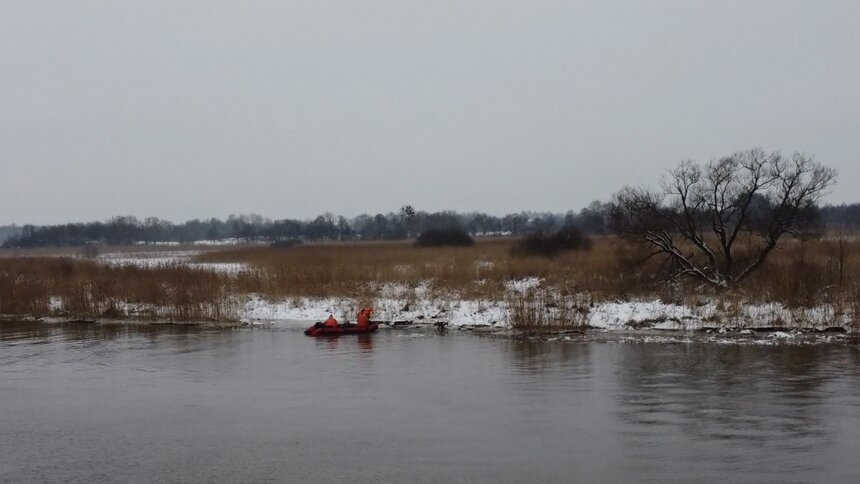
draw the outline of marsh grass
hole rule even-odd
[[[181,321],[228,321],[236,317],[231,279],[212,272],[193,269],[177,264],[144,269],[130,266],[114,267],[92,261],[57,257],[27,257],[23,258],[0,258],[0,314],[53,315],[52,299],[61,307],[63,314],[77,318],[107,317],[111,318],[170,319]]]
[[[510,312],[510,325],[512,329],[527,332],[554,332],[583,331],[587,326],[589,308],[579,296],[565,291],[542,289],[530,289],[524,292],[514,293],[508,297],[508,305]]]
[[[852,310],[852,290],[860,284],[860,239],[823,238],[809,241],[786,240],[763,266],[741,285],[727,290],[719,290],[692,280],[682,280],[666,286],[658,276],[662,263],[640,248],[613,237],[595,237],[588,251],[563,251],[554,258],[511,255],[517,240],[478,240],[475,246],[415,249],[407,243],[387,242],[319,245],[281,249],[249,247],[204,253],[198,260],[206,262],[245,262],[258,269],[256,279],[239,282],[274,298],[299,296],[375,298],[386,284],[413,289],[427,283],[432,293],[458,298],[504,300],[510,296],[507,282],[538,277],[543,288],[587,298],[589,302],[653,298],[678,304],[697,306],[708,300],[724,301],[736,309],[750,303],[778,303],[790,308],[806,308],[826,304],[842,311]],[[738,257],[745,256],[742,247]]]
[[[860,331],[860,284],[856,284],[851,287],[849,292],[847,305],[850,312],[852,325],[855,331]]]
[[[536,277],[542,279],[549,285],[568,284],[610,297],[620,297],[633,288],[635,281],[619,285],[618,271],[622,270],[617,259],[617,241],[607,240],[587,253],[565,253],[552,260],[541,257],[511,257],[510,250],[514,240],[480,240],[472,247],[413,248],[410,243],[380,242],[303,246],[286,249],[262,247],[247,247],[204,253],[197,258],[198,262],[246,262],[258,270],[258,280],[244,280],[270,296],[356,297],[375,296],[384,284],[394,284],[413,288],[426,283],[432,284],[432,289],[444,293],[452,293],[465,298],[504,298],[507,281]]]

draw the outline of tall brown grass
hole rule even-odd
[[[821,239],[810,241],[787,240],[774,252],[765,264],[741,285],[729,290],[717,290],[693,279],[685,279],[666,286],[659,277],[661,262],[646,250],[613,237],[600,237],[593,239],[591,250],[562,252],[556,258],[511,256],[514,240],[481,240],[473,247],[416,249],[405,243],[383,242],[304,246],[285,249],[246,247],[205,253],[198,258],[204,262],[245,262],[257,269],[255,277],[239,279],[247,291],[256,291],[275,297],[308,296],[336,296],[373,297],[383,284],[399,284],[410,288],[429,282],[433,290],[466,298],[505,299],[507,281],[534,277],[542,279],[543,287],[562,288],[569,293],[586,294],[593,300],[657,297],[672,301],[687,302],[691,299],[714,296],[744,300],[748,302],[779,302],[791,307],[808,307],[823,303],[846,302],[851,289],[860,283],[860,239]]]
[[[589,309],[580,296],[564,290],[530,289],[525,291],[511,294],[508,298],[508,305],[510,312],[510,324],[512,329],[529,332],[550,332],[581,331],[586,329]]]
[[[156,267],[147,269],[128,266],[114,267],[87,260],[54,257],[48,258],[26,257],[22,258],[0,258],[0,314],[50,315],[53,311],[52,298],[56,299],[65,315],[76,318],[88,318],[105,317],[112,318],[171,319],[179,321],[227,321],[236,318],[231,296],[234,290],[230,279],[212,272],[197,270],[178,265]]]
[[[635,281],[627,282],[616,274],[623,271],[618,258],[618,241],[607,238],[590,251],[564,253],[552,260],[542,257],[511,257],[510,249],[514,241],[507,240],[480,241],[472,247],[413,248],[409,243],[393,242],[375,242],[329,245],[301,246],[287,249],[247,247],[205,253],[198,257],[199,262],[245,262],[257,269],[258,278],[242,278],[241,284],[252,284],[249,288],[273,296],[374,296],[383,284],[398,284],[411,288],[429,282],[436,291],[472,298],[505,298],[507,281],[533,277],[543,278],[548,285],[569,284],[580,290],[598,293],[606,297],[621,297],[634,289]]]

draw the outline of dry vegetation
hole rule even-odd
[[[752,302],[779,302],[791,307],[810,307],[827,303],[842,311],[860,314],[860,239],[831,237],[809,241],[785,241],[762,268],[736,289],[720,290],[687,280],[666,287],[653,275],[659,270],[660,262],[616,237],[594,238],[591,250],[563,252],[554,258],[511,256],[512,240],[480,240],[472,247],[416,248],[406,242],[345,243],[287,248],[243,247],[204,252],[197,257],[199,262],[245,262],[256,270],[230,275],[176,265],[149,269],[129,267],[111,267],[87,260],[43,257],[0,257],[0,314],[49,314],[52,297],[61,299],[64,312],[81,317],[113,316],[117,317],[172,318],[176,320],[227,320],[235,318],[235,299],[231,295],[256,293],[275,299],[302,297],[333,297],[376,298],[385,284],[412,289],[428,283],[432,293],[444,297],[509,301],[513,316],[520,314],[522,322],[537,317],[529,308],[555,306],[563,315],[555,321],[576,321],[577,308],[595,301],[658,297],[668,302],[696,305],[714,297],[731,305]],[[511,296],[505,282],[534,277],[543,279],[542,288],[555,288],[559,300],[548,301],[546,293]]]
[[[573,293],[563,288],[561,290],[537,289],[511,295],[508,299],[510,311],[510,320],[512,328],[523,331],[534,332],[579,332],[584,330],[587,325],[588,306],[581,294]]]
[[[230,293],[233,289],[228,279],[211,272],[192,269],[178,265],[146,269],[131,267],[110,267],[91,261],[59,257],[26,257],[22,258],[0,258],[0,314],[52,315],[52,300],[61,303],[63,314],[71,318],[114,318],[167,319],[181,321],[227,321],[234,318],[235,312],[231,305]]]
[[[716,289],[705,287],[692,281],[682,281],[669,287],[662,285],[654,274],[659,271],[660,261],[648,258],[649,254],[613,237],[595,238],[591,250],[563,252],[555,258],[511,256],[512,240],[480,240],[474,247],[418,249],[401,242],[383,242],[305,246],[286,249],[247,247],[209,252],[197,257],[200,262],[244,262],[259,270],[258,274],[243,281],[247,289],[276,297],[303,296],[365,296],[377,290],[380,284],[395,283],[414,286],[426,281],[432,281],[434,289],[455,293],[466,298],[504,298],[506,281],[537,277],[544,280],[544,286],[561,287],[572,293],[587,293],[597,300],[655,296],[669,298],[716,294]],[[785,241],[764,266],[734,292],[750,301],[775,301],[791,306],[811,306],[848,293],[860,283],[860,238],[840,239],[834,237],[808,241]]]
[[[547,285],[569,285],[573,290],[593,292],[598,297],[624,297],[636,285],[635,281],[619,285],[626,278],[619,275],[622,269],[618,259],[619,242],[607,237],[587,252],[567,252],[554,259],[539,257],[512,257],[511,252],[512,240],[484,240],[471,247],[416,248],[405,242],[378,242],[301,246],[287,249],[248,247],[209,252],[198,257],[199,262],[244,262],[259,270],[257,276],[243,278],[247,289],[274,297],[309,296],[314,297],[337,296],[363,297],[374,296],[382,284],[397,284],[412,287],[428,282],[441,294],[454,294],[466,298],[504,299],[506,281],[537,277],[545,280]]]
[[[156,245],[152,244],[118,245],[107,246],[99,244],[92,246],[98,254],[126,254],[174,252],[179,251],[197,251],[214,250],[214,246],[206,246],[186,244],[182,245]],[[87,251],[87,247],[46,247],[24,248],[0,248],[0,259],[23,257],[67,257],[72,258],[84,256]]]

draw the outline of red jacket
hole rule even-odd
[[[357,327],[362,328],[367,327],[370,323],[370,319],[373,309],[369,308],[364,308],[359,312],[357,319]]]

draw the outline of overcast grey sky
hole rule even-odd
[[[177,220],[253,211],[274,218],[311,216],[327,211],[349,215],[391,211],[408,202],[423,210],[479,210],[491,212],[579,209],[594,199],[606,199],[623,184],[658,183],[660,174],[683,158],[708,159],[753,146],[810,153],[839,170],[839,183],[828,202],[860,202],[860,2],[852,1],[453,1],[112,1],[2,1],[0,11],[0,223],[50,223],[104,219],[114,214],[151,215]]]

